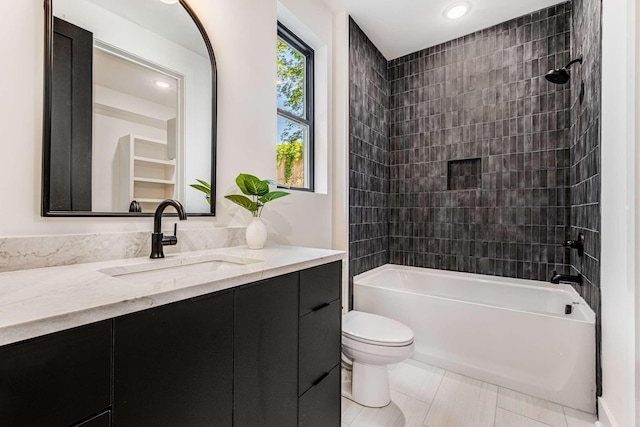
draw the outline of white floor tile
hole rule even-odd
[[[397,392],[391,391],[392,402],[384,408],[371,408],[363,407],[361,411],[356,418],[350,425],[350,427],[421,427],[426,416],[429,410],[429,405],[426,403]]]
[[[425,425],[429,427],[494,427],[497,394],[497,386],[459,375],[447,372],[444,377],[425,421]]]
[[[391,389],[404,394],[421,401],[428,403],[432,402],[444,375],[444,370],[414,361],[409,360],[396,366],[393,370],[389,372],[389,376]]]
[[[521,415],[519,415],[501,408],[497,408],[496,413],[495,427],[549,427],[548,425],[534,420]]]
[[[341,397],[341,418],[342,422],[347,424],[351,424],[361,411],[363,407],[352,401],[344,397]]]
[[[590,414],[570,408],[565,407],[564,410],[566,417],[568,427],[594,427],[596,420],[596,415]]]
[[[498,407],[524,416],[536,420],[554,427],[567,427],[567,425],[562,406],[557,404],[501,387],[498,394]]]
[[[342,427],[484,427],[519,427],[595,427],[595,416],[547,401],[449,372],[415,361],[409,360],[400,364],[391,366],[389,372],[392,391],[392,403],[384,408],[366,408],[346,398],[342,398]]]

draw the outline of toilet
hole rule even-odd
[[[343,361],[352,368],[351,391],[343,389],[343,396],[352,400],[361,405],[369,407],[382,407],[387,405],[391,402],[388,374],[388,365],[398,363],[408,358],[413,354],[414,346],[414,333],[409,327],[395,320],[374,314],[357,311],[350,311],[343,317],[342,330],[342,343]]]

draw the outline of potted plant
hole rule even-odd
[[[253,216],[252,221],[246,230],[246,237],[247,243],[250,249],[260,249],[264,247],[267,239],[267,231],[265,226],[260,217],[265,204],[272,201],[290,194],[284,191],[270,191],[269,185],[275,182],[268,180],[261,180],[254,175],[240,173],[236,179],[236,183],[243,194],[241,195],[236,194],[226,195],[225,198],[242,207],[249,211]]]

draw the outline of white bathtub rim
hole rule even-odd
[[[595,319],[578,319],[565,317],[558,315],[554,315],[546,313],[529,310],[524,310],[513,308],[480,303],[458,299],[438,296],[400,289],[394,288],[387,288],[368,284],[354,283],[354,285],[395,291],[406,294],[426,297],[446,301],[454,301],[462,304],[466,304],[483,307],[508,311],[535,316],[541,316],[561,319],[564,321],[568,321],[578,323],[591,325],[595,324]]]
[[[469,279],[474,279],[481,282],[497,282],[517,286],[526,287],[541,288],[557,292],[559,291],[580,297],[571,285],[563,284],[552,284],[545,282],[528,279],[513,278],[502,276],[495,276],[482,274],[429,268],[423,267],[407,266],[388,263],[354,276],[354,281],[364,279],[386,270],[409,271],[413,271],[423,273],[427,273],[443,277],[457,277]],[[515,281],[525,283],[512,283]]]
[[[411,295],[418,295],[441,300],[454,301],[478,306],[487,307],[540,316],[558,318],[572,322],[591,324],[595,324],[595,313],[571,285],[561,284],[557,285],[533,280],[479,274],[400,265],[394,264],[386,264],[367,271],[353,277],[353,285],[391,290]],[[534,311],[527,311],[515,308],[486,304],[458,299],[439,296],[393,287],[386,287],[372,284],[362,281],[383,272],[390,271],[410,271],[442,277],[457,277],[487,283],[495,282],[514,287],[534,289],[541,289],[556,293],[567,295],[573,302],[578,302],[580,311],[585,315],[585,319],[578,319]]]

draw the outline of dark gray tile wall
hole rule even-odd
[[[357,25],[354,21],[350,19],[350,58],[349,169],[349,265],[350,277],[379,266],[389,262],[388,249],[388,223],[389,149],[389,86],[387,72],[387,61]]]
[[[601,77],[601,0],[574,0],[573,35],[571,43],[571,53],[573,58],[583,55],[584,61],[582,65],[573,65],[571,71],[571,113],[570,117],[571,155],[571,239],[575,238],[581,233],[585,235],[585,255],[581,258],[575,253],[571,253],[571,266],[574,274],[582,273],[587,285],[579,289],[584,297],[595,309],[599,303],[600,270],[600,143]],[[581,82],[584,82],[584,98],[580,102]]]
[[[569,85],[559,86],[545,81],[544,76],[549,69],[568,62],[570,54],[571,3],[551,7],[389,62],[390,96],[390,263],[548,281],[554,270],[569,274],[569,254],[560,245],[569,236],[570,176],[569,134],[571,93]],[[466,190],[448,190],[448,161],[481,158],[481,188]]]
[[[578,257],[574,250],[571,256],[572,275],[580,273],[584,276],[584,285],[576,288],[597,314],[596,330],[598,347],[597,356],[599,395],[601,395],[600,345],[601,341],[600,312],[600,172],[600,144],[601,134],[600,127],[601,95],[601,0],[573,0],[571,51],[572,59],[583,54],[584,64],[572,66],[571,73],[571,113],[570,117],[571,155],[571,238],[575,239],[581,232],[585,237],[585,253],[583,257]],[[585,83],[583,101],[580,103],[581,82]]]
[[[475,159],[453,160],[448,161],[447,180],[447,190],[462,190],[477,189],[481,188],[482,178],[482,169],[481,164],[482,162],[480,158]]]

